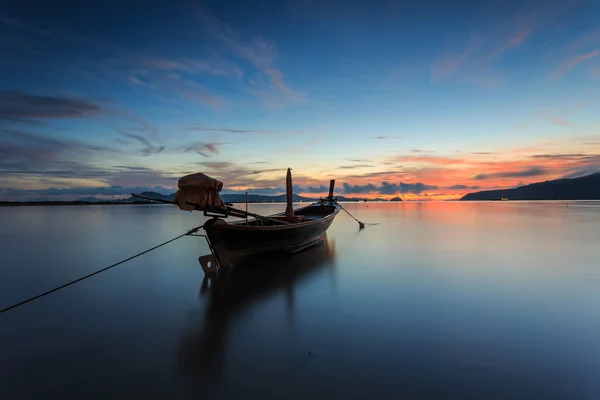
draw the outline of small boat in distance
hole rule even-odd
[[[199,257],[200,264],[206,273],[216,272],[221,269],[239,265],[252,258],[269,253],[282,252],[293,254],[322,242],[324,235],[341,208],[333,194],[335,180],[330,181],[329,195],[310,205],[294,210],[292,206],[293,195],[291,169],[288,168],[286,180],[286,211],[268,216],[263,216],[245,211],[223,202],[219,194],[224,184],[201,173],[184,176],[180,180],[174,202],[180,209],[188,211],[196,210],[201,211],[210,218],[202,227],[207,234],[203,235],[207,240],[211,254]],[[229,217],[236,217],[242,219],[230,222],[225,220]]]

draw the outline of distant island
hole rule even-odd
[[[560,179],[535,183],[511,189],[481,191],[465,195],[459,200],[466,201],[489,200],[600,200],[600,173],[594,173],[583,177],[568,179]]]
[[[131,204],[160,204],[155,202],[134,197],[130,197],[113,200],[106,200],[88,196],[71,201],[56,201],[52,200],[26,201],[0,201],[0,206],[47,206],[86,205],[108,205]],[[248,194],[248,203],[279,203],[286,202],[286,194],[272,196],[266,195]],[[246,193],[235,194],[221,194],[222,200],[227,203],[246,203]],[[175,193],[166,195],[151,191],[138,193],[143,196],[161,200],[174,201]],[[293,202],[313,202],[318,200],[318,198],[311,198],[293,194]],[[342,196],[336,196],[339,201],[350,202],[358,202],[366,199],[361,198],[349,198]],[[384,201],[386,199],[376,199]]]

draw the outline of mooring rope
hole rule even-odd
[[[379,223],[364,223],[360,221],[347,211],[339,202],[335,201],[343,211],[344,211],[352,218],[359,223],[359,229],[364,229],[365,227],[365,225],[376,225]]]
[[[156,249],[172,242],[185,236],[187,236],[197,232],[202,226],[191,229],[183,234],[137,254],[121,261],[84,276],[35,296],[0,310],[0,314],[23,305],[30,302],[50,294],[64,288],[89,278],[131,260]]]

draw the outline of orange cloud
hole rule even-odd
[[[416,163],[422,163],[440,165],[459,165],[468,163],[468,161],[464,159],[455,158],[449,157],[433,156],[413,155],[400,155],[392,158],[393,162],[403,163],[401,162]]]
[[[406,154],[385,158],[381,161],[391,161],[392,165],[380,170],[362,174],[351,174],[334,177],[338,183],[336,192],[351,197],[377,197],[390,198],[396,196],[409,199],[441,200],[459,198],[465,194],[474,191],[514,187],[518,185],[553,179],[578,176],[600,171],[600,135],[594,135],[573,143],[573,140],[550,140],[531,146],[494,152],[486,151],[463,153],[460,158],[451,156],[438,155]]]

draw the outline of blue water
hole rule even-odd
[[[349,203],[344,206],[361,221],[381,223],[359,231],[357,223],[341,212],[329,230],[326,243],[291,258],[273,258],[246,269],[235,269],[211,282],[205,282],[197,258],[208,251],[202,238],[185,237],[144,256],[0,316],[0,399],[63,398],[310,398],[600,399],[600,202],[497,202],[483,203],[409,203]],[[124,206],[0,207],[0,308],[105,266],[171,238],[205,221],[200,213],[186,213],[170,206]],[[270,213],[283,210],[281,204],[254,204],[249,211]]]

